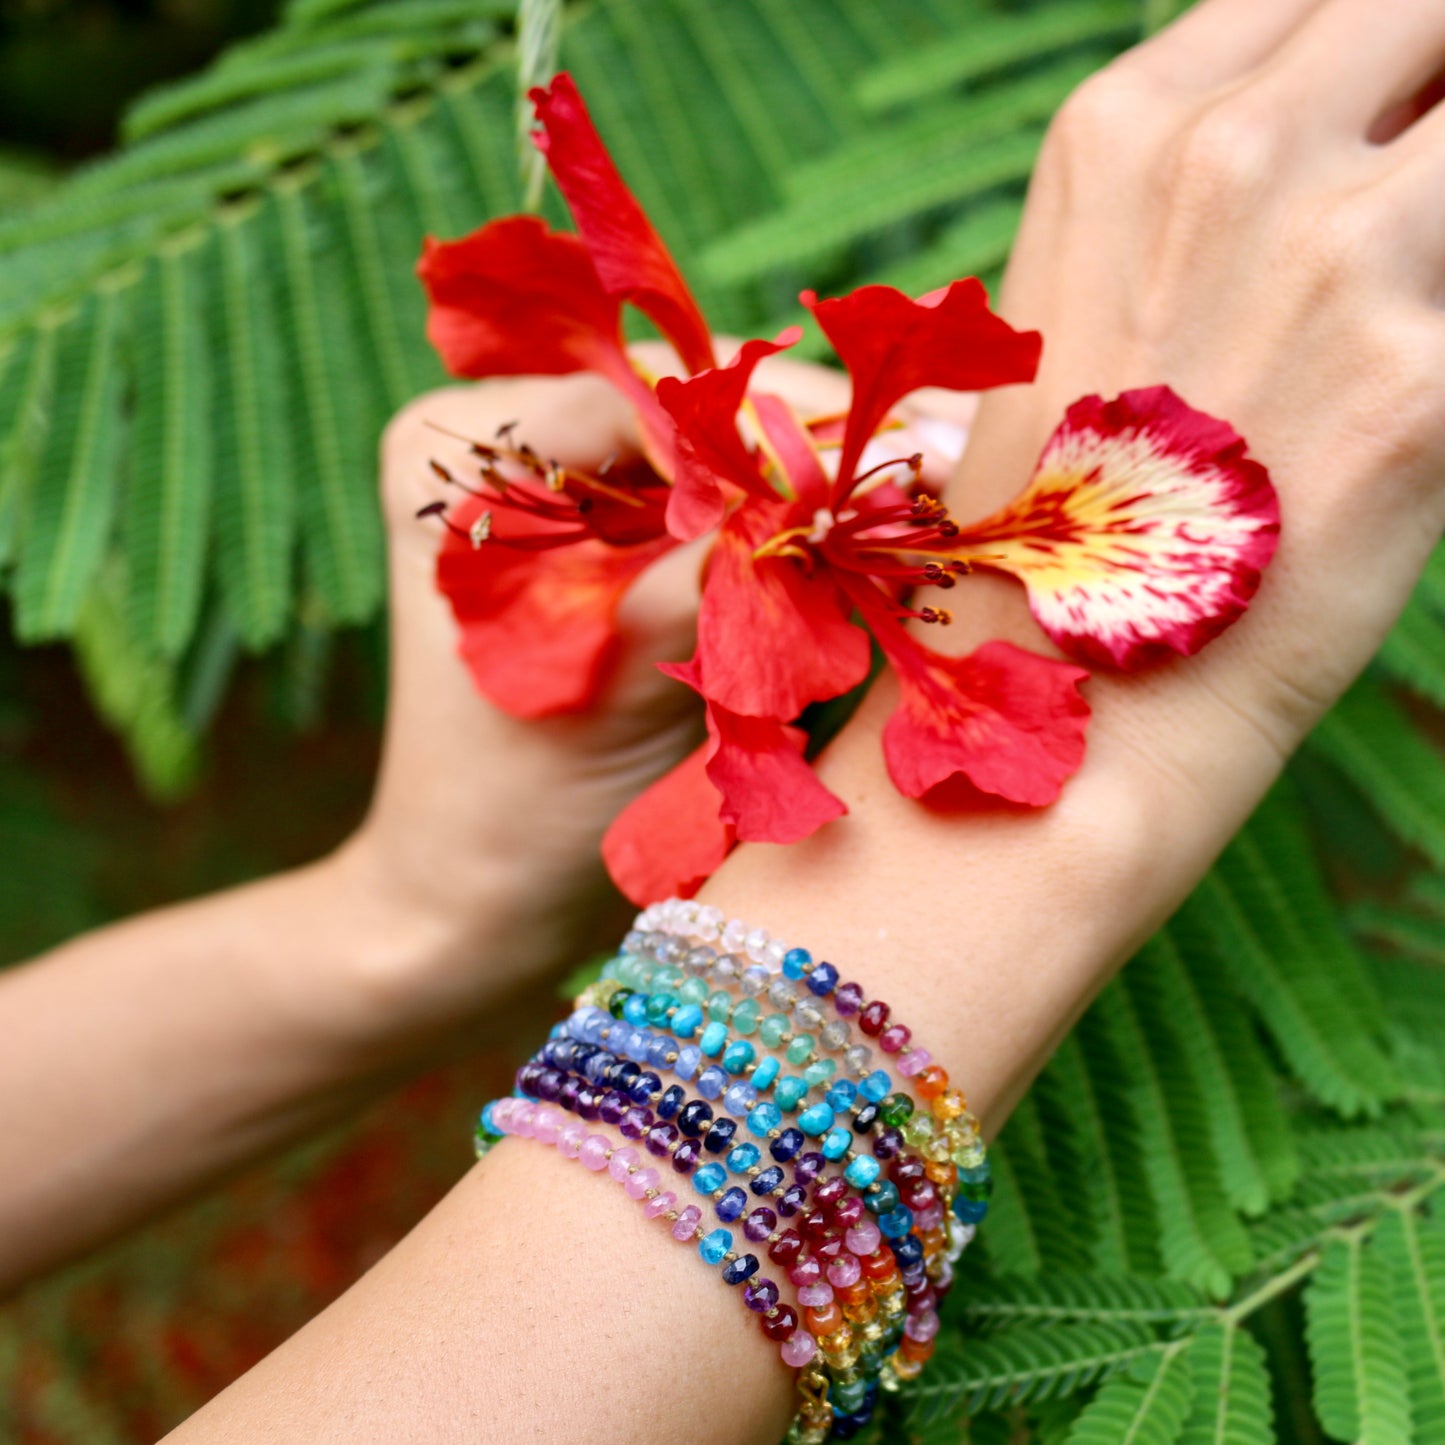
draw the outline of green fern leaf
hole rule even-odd
[[[1247,1332],[1231,1323],[1207,1326],[1196,1335],[1189,1352],[1196,1387],[1192,1406],[1180,1437],[1180,1445],[1275,1445],[1270,1383],[1264,1350]]]
[[[1393,1301],[1408,1372],[1414,1445],[1441,1445],[1445,1440],[1445,1221],[1438,1217],[1423,1219],[1409,1210],[1399,1209],[1388,1213],[1375,1232],[1372,1248],[1382,1255],[1390,1270]]]
[[[47,430],[55,380],[56,327],[47,324],[27,334],[11,349],[0,390],[0,568],[13,561],[24,525],[42,444]]]
[[[240,637],[253,650],[277,640],[287,626],[291,597],[296,503],[291,484],[294,461],[282,385],[281,303],[273,260],[261,244],[254,208],[220,225],[209,258],[206,311],[213,324],[212,352],[215,363],[215,542],[222,594]]]
[[[1110,1377],[1083,1411],[1068,1438],[1069,1445],[1172,1445],[1178,1439],[1194,1393],[1194,1384],[1187,1345],[1175,1344],[1165,1350],[1140,1358],[1131,1367]]]
[[[1330,1436],[1364,1445],[1400,1445],[1411,1438],[1409,1399],[1401,1338],[1397,1326],[1389,1262],[1377,1250],[1366,1248],[1357,1234],[1328,1243],[1320,1267],[1305,1292],[1306,1335],[1314,1378],[1314,1404],[1321,1423]]]
[[[1144,1167],[1157,1208],[1161,1250],[1168,1273],[1218,1297],[1228,1293],[1233,1276],[1248,1269],[1252,1258],[1249,1240],[1225,1198],[1209,1137],[1205,1102],[1191,1094],[1189,1080],[1178,1071],[1176,1050],[1160,1030],[1161,1020],[1150,1016],[1148,1028],[1140,1022],[1133,992],[1116,984],[1102,994],[1095,1006],[1113,1036],[1119,1056],[1125,1060],[1144,1146]]]
[[[1307,742],[1311,750],[1332,762],[1355,786],[1401,840],[1420,849],[1437,867],[1445,867],[1445,771],[1439,754],[1376,683],[1367,677],[1355,685],[1323,719]]]
[[[1118,1053],[1116,1042],[1102,1011],[1089,1010],[1054,1059],[1062,1068],[1062,1109],[1073,1122],[1088,1178],[1099,1178],[1100,1190],[1085,1190],[1085,1206],[1095,1221],[1096,1270],[1162,1276],[1165,1268],[1160,1254],[1158,1213],[1144,1163],[1145,1144],[1132,1087],[1132,1073]],[[1053,1070],[1051,1063],[1042,1097],[1051,1098]],[[1078,1068],[1074,1069],[1069,1058],[1074,1040],[1078,1046]]]
[[[309,577],[333,622],[363,622],[378,608],[382,587],[382,539],[375,478],[375,432],[358,424],[358,418],[378,416],[381,411],[367,391],[374,382],[357,363],[365,348],[365,338],[358,335],[352,308],[358,286],[341,262],[341,244],[331,225],[335,213],[322,209],[305,182],[277,189],[274,212],[289,324],[284,350],[293,433],[299,444],[299,479],[303,486],[299,518]]]
[[[1043,1266],[1043,1257],[1026,1202],[1026,1192],[1017,1174],[1012,1150],[1006,1140],[999,1139],[989,1153],[993,1185],[987,1231],[983,1238],[989,1260],[995,1269],[1012,1274],[1026,1277],[1038,1274]]]
[[[1062,1323],[1042,1329],[1016,1329],[975,1340],[950,1340],[936,1354],[926,1375],[906,1392],[911,1406],[910,1419],[922,1425],[952,1410],[973,1413],[1075,1393],[1103,1376],[1163,1350],[1145,1325]]]
[[[108,543],[117,496],[109,477],[121,445],[123,388],[127,376],[119,355],[129,293],[116,288],[97,295],[59,335],[55,371],[67,384],[58,385],[46,443],[41,454],[15,580],[15,629],[22,641],[39,642],[70,633]]]
[[[1004,1145],[1017,1191],[1005,1198],[1005,1212],[1012,1207],[1027,1213],[1027,1227],[1036,1248],[1040,1267],[1049,1271],[1081,1272],[1089,1267],[1089,1256],[1072,1203],[1066,1203],[1063,1191],[1072,1182],[1058,1173],[1058,1160],[1051,1154],[1037,1103],[1028,1095],[1016,1107],[1004,1131]],[[993,1232],[995,1209],[991,1208],[989,1234]]]
[[[986,277],[1000,269],[1009,254],[1022,209],[1021,199],[1009,197],[978,204],[959,222],[950,226],[925,250],[870,277],[874,283],[890,285],[910,295],[923,294],[962,276]]]
[[[1214,1314],[1203,1293],[1180,1281],[1131,1275],[1074,1275],[1052,1272],[1037,1278],[1005,1277],[972,1282],[957,1307],[958,1316],[969,1327],[996,1328],[1064,1321],[1144,1323],[1156,1326],[1196,1325]]]
[[[1417,597],[1407,608],[1386,638],[1376,660],[1386,674],[1439,707],[1445,707],[1445,621]]]
[[[194,249],[161,251],[139,287],[136,303],[135,406],[130,487],[126,516],[132,625],[139,641],[174,659],[190,640],[198,614],[206,561],[206,543],[211,497],[209,356],[202,323],[198,253]]]
[[[960,27],[951,39],[930,45],[926,53],[881,65],[864,74],[857,87],[859,102],[867,110],[880,110],[926,97],[1021,63],[1034,61],[1067,48],[1110,40],[1127,43],[1130,32],[1138,34],[1139,10],[1134,0],[1058,0],[1052,4],[1019,14],[983,12]]]

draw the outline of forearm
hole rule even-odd
[[[395,1027],[396,1000],[425,955],[450,945],[443,931],[376,888],[350,853],[298,871],[97,930],[0,976],[0,1098],[6,1101],[0,1136],[0,1290],[107,1238],[233,1166],[336,1119],[438,1047],[438,1030]]]

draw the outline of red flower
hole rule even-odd
[[[559,235],[531,217],[498,221],[456,244],[428,243],[420,269],[432,302],[429,334],[451,368],[466,376],[591,370],[609,379],[636,408],[646,458],[594,476],[554,465],[507,436],[474,447],[482,479],[451,515],[437,574],[462,626],[462,653],[483,693],[525,717],[588,706],[605,681],[618,601],[639,572],[678,541],[717,531],[706,573],[694,659],[668,671],[705,699],[709,741],[622,813],[603,845],[614,879],[637,901],[695,890],[737,841],[795,842],[846,811],[804,760],[801,713],[860,684],[868,673],[873,640],[899,679],[900,701],[884,732],[885,760],[896,787],[916,798],[959,776],[977,790],[1020,805],[1047,804],[1082,760],[1088,707],[1078,691],[1085,669],[994,641],[961,658],[932,652],[904,623],[950,621],[946,608],[911,603],[915,588],[952,589],[974,566],[1009,572],[1024,582],[1037,620],[1061,648],[1079,658],[1131,668],[1167,652],[1192,653],[1245,608],[1277,541],[1278,512],[1267,476],[1229,426],[1192,410],[1165,387],[1076,402],[1052,438],[1025,492],[990,518],[964,527],[918,485],[918,458],[864,464],[899,400],[925,385],[971,391],[1032,380],[1042,343],[993,315],[978,281],[960,281],[917,300],[880,285],[828,300],[802,296],[853,379],[852,403],[844,419],[805,419],[752,383],[758,362],[795,343],[801,332],[746,343],[728,365],[717,366],[705,324],[673,261],[609,159],[568,76],[533,94],[547,157],[580,230]],[[621,341],[622,304],[643,309],[672,342],[689,375],[653,381],[636,370]]]

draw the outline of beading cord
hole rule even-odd
[[[487,1105],[477,1133],[479,1155],[504,1133],[536,1138],[613,1177],[735,1286],[797,1376],[800,1405],[787,1439],[798,1445],[852,1437],[870,1419],[878,1393],[915,1376],[932,1353],[940,1301],[952,1284],[953,1265],[987,1208],[989,1172],[977,1122],[944,1071],[881,1000],[869,1000],[860,984],[841,981],[837,968],[705,905],[674,899],[645,909],[618,952],[517,1077],[517,1097]],[[699,1204],[681,1204],[638,1145],[690,1183],[720,1223],[708,1229]],[[729,1227],[741,1218],[743,1236],[785,1272],[799,1303],[795,1311],[749,1249],[737,1250]],[[586,1130],[590,1120],[618,1130],[623,1140]]]

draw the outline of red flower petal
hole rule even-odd
[[[809,290],[801,294],[853,379],[853,392],[838,475],[838,495],[846,495],[864,446],[883,422],[890,408],[904,396],[927,385],[968,392],[1033,379],[1042,345],[1038,332],[1018,332],[989,310],[986,290],[972,277],[916,300],[887,285],[862,286],[844,297],[820,301]]]
[[[543,131],[535,137],[569,206],[605,291],[614,297],[631,302],[649,316],[672,343],[689,372],[701,371],[716,365],[708,327],[671,256],[609,157],[569,74],[555,76],[550,87],[530,91]]]
[[[811,835],[824,824],[848,812],[845,804],[825,787],[803,757],[808,735],[801,729],[767,718],[745,717],[709,701],[706,716],[711,741],[706,766],[707,776],[721,795],[720,817],[740,841],[792,843]],[[660,664],[660,670],[706,696],[697,658],[682,664]]]
[[[615,613],[621,598],[638,574],[674,544],[667,537],[623,548],[590,539],[545,550],[517,550],[487,543],[475,548],[449,531],[438,557],[437,585],[450,602],[460,630],[459,651],[481,693],[513,717],[532,718],[587,708],[605,683],[617,636]],[[454,510],[453,521],[464,530],[485,507],[481,499]],[[526,526],[528,519],[509,519],[509,524]]]
[[[1111,402],[1094,395],[1075,402],[1047,445],[1028,488],[993,517],[967,528],[947,553],[1014,574],[1025,583],[1036,620],[1061,648],[1086,659],[1132,669],[1170,653],[1193,654],[1244,612],[1278,543],[1278,501],[1265,469],[1245,455],[1245,442],[1228,424],[1192,409],[1163,386],[1125,393]]]
[[[829,499],[829,481],[818,455],[818,438],[798,418],[790,405],[778,397],[765,393],[754,393],[751,399],[755,415],[771,452],[775,457],[793,496],[804,509],[817,510],[826,507]]]
[[[555,232],[536,216],[520,216],[492,222],[463,239],[443,243],[427,237],[417,270],[431,303],[426,333],[450,373],[477,378],[500,375],[556,375],[588,370],[603,374],[629,394],[648,390],[632,369],[621,346],[619,303],[603,290],[585,246],[574,236]]]
[[[736,420],[757,362],[797,343],[802,329],[790,326],[774,341],[748,340],[726,366],[703,371],[690,378],[662,377],[657,384],[656,397],[677,428],[675,484],[668,504],[667,523],[672,535],[688,541],[718,526],[724,517],[725,499],[721,482],[728,481],[747,494],[768,496],[772,491],[761,473],[756,456],[740,437]]]
[[[699,611],[697,655],[708,699],[736,713],[791,722],[808,704],[847,692],[868,674],[870,650],[866,634],[849,621],[849,607],[830,571],[787,557],[754,558],[755,551],[778,532],[799,523],[797,510],[786,505],[747,501],[724,524],[711,557]]]
[[[731,828],[719,819],[719,791],[708,779],[705,762],[715,744],[708,742],[636,798],[614,821],[602,841],[602,854],[611,877],[621,891],[636,904],[643,905],[668,896],[691,897],[722,862],[736,841]]]
[[[1005,642],[987,642],[967,657],[946,657],[921,646],[898,622],[880,593],[866,583],[852,592],[899,677],[901,699],[884,730],[883,745],[889,774],[901,792],[916,799],[958,774],[979,790],[1014,803],[1038,806],[1052,802],[1083,760],[1089,706],[1076,688],[1089,675],[1083,669],[1034,654]]]

